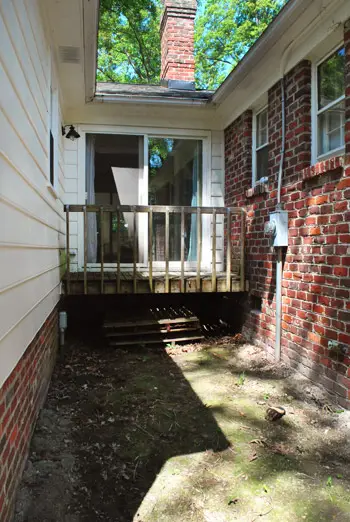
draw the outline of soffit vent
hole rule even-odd
[[[67,46],[60,46],[59,49],[59,55],[61,63],[65,63],[78,64],[80,63],[80,49],[79,47]]]

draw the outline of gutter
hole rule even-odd
[[[193,107],[210,108],[215,109],[215,107],[211,104],[211,100],[185,99],[180,99],[157,96],[149,97],[151,96],[137,96],[115,95],[102,95],[96,94],[90,102],[95,103],[126,103],[135,104],[160,105],[164,105],[168,106],[171,105],[183,107]]]

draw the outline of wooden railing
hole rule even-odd
[[[187,270],[185,263],[185,214],[196,214],[197,239],[196,250],[196,286],[200,288],[202,273],[202,255],[203,249],[202,216],[211,216],[210,231],[211,251],[211,291],[215,291],[217,280],[217,216],[224,216],[223,222],[224,274],[226,278],[226,291],[230,292],[234,264],[235,272],[239,278],[239,290],[244,292],[245,284],[245,262],[244,258],[245,246],[245,212],[242,208],[223,207],[157,206],[137,206],[123,205],[118,207],[93,205],[65,205],[64,209],[66,213],[66,249],[67,253],[66,288],[67,293],[70,293],[71,268],[70,263],[70,213],[83,213],[84,259],[83,266],[84,280],[84,293],[88,293],[88,213],[95,213],[99,215],[101,224],[106,213],[113,213],[116,217],[116,241],[117,245],[116,258],[116,292],[120,294],[122,269],[121,256],[121,240],[120,236],[122,217],[125,213],[132,213],[133,240],[132,245],[132,275],[134,292],[137,293],[138,249],[137,216],[143,214],[148,216],[147,232],[148,236],[147,269],[150,292],[154,292],[154,276],[153,241],[154,235],[153,222],[155,214],[163,214],[165,221],[164,243],[165,293],[169,293],[170,265],[169,247],[171,238],[169,224],[171,214],[178,214],[180,218],[180,291],[185,293],[185,279]],[[104,293],[105,265],[104,248],[100,247],[100,269],[101,293]],[[102,224],[99,229],[100,239],[100,245],[104,245],[103,228]],[[221,271],[220,276],[224,276]]]

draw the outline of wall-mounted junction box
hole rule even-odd
[[[271,236],[272,242],[272,246],[277,247],[288,247],[288,212],[281,210],[277,210],[271,213],[269,217],[269,221],[265,225],[265,233]]]

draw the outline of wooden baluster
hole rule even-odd
[[[212,216],[213,223],[212,238],[212,292],[216,292],[216,211],[214,208]]]
[[[226,283],[226,290],[227,292],[231,292],[231,283],[232,279],[231,274],[231,216],[232,218],[231,209],[229,208],[227,209],[226,232],[226,243],[227,241],[226,250],[226,268],[227,272]]]
[[[241,232],[240,237],[241,235],[240,248],[240,288],[242,292],[245,291],[245,213],[244,209],[241,209]]]
[[[87,272],[87,263],[88,243],[88,231],[87,224],[88,226],[87,219],[87,209],[86,205],[84,205],[83,212],[84,212],[83,217],[84,215],[84,294],[88,293]]]
[[[137,218],[136,209],[133,209],[133,289],[134,293],[137,293],[137,264],[136,266],[137,260]]]
[[[100,209],[100,255],[101,275],[101,294],[105,293],[104,292],[104,240],[103,219],[104,215],[103,208],[102,206]]]
[[[185,293],[186,289],[185,288],[184,268],[185,256],[185,216],[184,209],[182,206],[181,211],[181,288],[181,293]]]
[[[153,213],[152,209],[150,209],[148,215],[148,252],[149,274],[149,280],[150,290],[152,294],[153,292]]]
[[[70,293],[70,221],[69,223],[70,216],[69,205],[66,205],[66,272],[67,270],[66,277],[66,287],[67,295],[71,294]]]
[[[197,267],[196,288],[197,292],[201,292],[201,268],[202,246],[202,229],[201,214],[201,210],[198,206],[197,211]]]
[[[117,211],[117,235],[116,239],[117,249],[117,293],[119,294],[121,291],[121,269],[120,265],[121,253],[120,234],[121,222],[121,213],[118,206]]]
[[[169,293],[169,210],[167,206],[165,213],[165,293]]]

